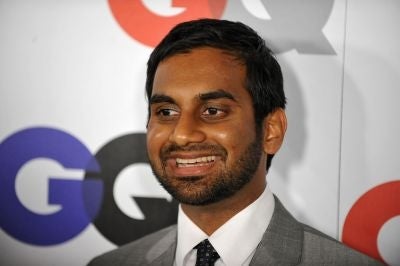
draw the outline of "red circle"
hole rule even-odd
[[[384,261],[379,252],[377,242],[378,235],[381,228],[388,220],[396,216],[400,215],[400,181],[394,181],[382,184],[375,187],[364,194],[356,201],[347,215],[344,223],[342,237],[343,242],[352,247],[360,251],[384,262]]]
[[[179,7],[185,7],[185,11],[175,16],[161,16],[154,13],[149,10],[143,5],[142,0],[109,0],[109,5],[113,15],[119,24],[130,36],[144,44],[152,47],[156,46],[169,31],[173,27],[178,23],[199,18],[220,18],[224,9],[226,4],[226,0],[172,0],[172,6]]]

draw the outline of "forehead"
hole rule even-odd
[[[170,96],[179,95],[189,96],[192,94],[197,95],[209,90],[218,90],[220,89],[228,91],[234,95],[240,96],[240,94],[249,94],[245,88],[246,70],[245,65],[239,60],[232,55],[222,50],[214,48],[206,48],[197,48],[187,53],[174,55],[160,62],[156,71],[153,86],[152,95],[157,94],[165,94]]]

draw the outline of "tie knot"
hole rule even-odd
[[[209,239],[205,239],[196,246],[195,247],[197,250],[196,266],[213,266],[216,260],[220,257],[214,248],[208,240]]]

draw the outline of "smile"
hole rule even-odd
[[[186,159],[180,158],[176,158],[176,166],[179,167],[196,167],[206,165],[215,161],[216,157],[217,156],[204,156],[202,157]]]

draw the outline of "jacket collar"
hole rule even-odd
[[[304,235],[303,234],[303,229],[300,223],[295,220],[287,210],[283,206],[277,197],[275,197],[275,209],[270,223],[264,235],[262,240],[258,246],[251,262],[250,265],[298,265],[301,261],[302,248]]]
[[[275,209],[269,225],[260,243],[257,248],[250,265],[297,265],[301,262],[301,258],[304,234],[302,226],[283,206],[277,197],[275,197]],[[149,265],[173,265],[176,248],[177,234],[176,224],[166,229],[169,231],[154,245],[149,250],[146,255],[146,259]],[[135,259],[131,258],[133,263]]]
[[[148,265],[158,266],[162,265],[169,266],[173,265],[174,261],[176,247],[177,235],[176,224],[163,229],[152,237],[160,240],[156,240],[154,244],[150,246],[145,254],[144,263],[141,259],[140,265]],[[124,263],[124,265],[139,265],[137,255],[138,253],[133,252],[127,259]],[[151,238],[149,241],[151,242]]]

